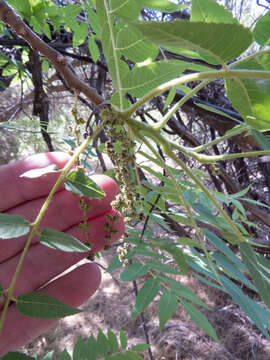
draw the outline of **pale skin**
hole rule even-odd
[[[88,253],[65,253],[48,248],[38,243],[38,237],[34,238],[24,261],[13,295],[17,298],[19,294],[37,290],[42,287],[42,291],[72,306],[78,307],[91,297],[100,285],[101,277],[99,268],[93,263],[87,263],[78,267],[74,270],[47,285],[44,285],[68,268],[86,257]],[[53,163],[62,169],[70,158],[67,154],[56,152],[35,155],[20,161],[0,167],[0,212],[5,213],[22,215],[27,221],[33,222],[40,208],[59,175],[55,173],[48,174],[39,178],[31,179],[19,176],[23,173],[34,168],[44,168]],[[15,351],[51,327],[58,319],[44,320],[24,316],[19,313],[14,304],[9,307],[3,330],[0,334],[0,357],[9,351]],[[85,235],[77,226],[82,220],[82,213],[78,205],[78,197],[61,187],[59,188],[47,210],[39,228],[45,227],[67,232],[84,243]],[[88,223],[90,224],[90,242],[93,253],[100,250],[109,242],[105,238],[106,232],[104,225],[107,220],[105,216],[108,211],[111,215],[118,214],[111,207],[110,203],[115,197],[119,190],[116,184],[111,178],[102,175],[98,175],[93,178],[103,189],[107,195],[102,199],[87,199],[87,204],[92,205],[92,210],[87,212]],[[21,238],[5,240],[0,239],[0,283],[6,290],[9,286],[27,237]],[[124,232],[123,218],[121,217],[113,224],[117,232],[112,238],[111,242],[118,240]]]

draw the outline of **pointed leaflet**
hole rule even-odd
[[[148,9],[161,11],[167,13],[176,11],[187,7],[189,5],[182,5],[176,4],[168,0],[137,0],[136,2],[140,4],[142,8],[146,8]]]
[[[225,81],[227,93],[233,106],[242,116],[247,124],[249,124],[257,130],[265,130],[270,129],[269,109],[270,103],[270,80],[265,79],[228,79]],[[259,61],[253,60],[242,62],[237,68],[256,70],[264,70],[264,68]]]
[[[124,351],[126,349],[127,345],[127,338],[125,333],[121,328],[120,333],[120,339],[121,347]]]
[[[44,245],[53,249],[62,251],[67,252],[89,252],[90,248],[79,241],[70,235],[67,234],[62,232],[50,229],[43,229],[40,236],[40,243]]]
[[[88,338],[87,342],[88,356],[88,360],[96,360],[98,354],[97,343],[93,335],[93,334]]]
[[[88,348],[86,342],[84,342],[80,335],[74,347],[72,360],[89,360],[89,353]]]
[[[144,275],[148,272],[148,268],[143,265],[139,263],[135,263],[131,265],[130,265],[121,273],[120,278],[123,281],[131,281],[135,280],[139,277]]]
[[[145,283],[139,291],[137,296],[136,298],[136,302],[131,314],[133,318],[134,317],[142,313],[147,306],[151,303],[158,293],[160,288],[160,282],[159,280],[154,278],[149,278]]]
[[[261,255],[256,253],[248,243],[244,243],[239,245],[241,256],[245,264],[249,270],[250,275],[251,275],[256,287],[257,287],[258,291],[264,302],[270,310],[270,300],[269,296],[270,292],[270,261],[266,258]]]
[[[258,304],[242,292],[241,289],[228,278],[221,274],[220,279],[223,286],[232,298],[242,309],[269,340],[270,337],[266,329],[270,327],[270,312],[263,308]]]
[[[255,41],[259,44],[264,47],[264,46],[269,45],[270,39],[270,11],[268,11],[264,16],[260,18],[258,22],[257,22],[253,31]]]
[[[159,301],[158,312],[160,327],[161,332],[165,324],[172,316],[176,310],[178,305],[178,300],[176,295],[170,290],[166,290],[161,297]]]
[[[159,271],[162,273],[167,273],[179,275],[183,275],[182,272],[179,271],[168,265],[158,262],[152,260],[148,260],[146,261],[145,262],[146,266],[150,268],[151,269]]]
[[[252,35],[249,30],[238,24],[234,24],[191,22],[184,20],[177,20],[172,22],[157,22],[133,23],[132,25],[139,29],[144,36],[163,47],[176,47],[176,48],[193,50],[204,53],[209,57],[209,56],[216,59],[210,62],[217,63],[217,64],[235,59],[244,51],[245,51],[252,42]]]
[[[158,278],[165,282],[165,283],[170,285],[173,292],[181,297],[183,297],[190,301],[194,302],[193,303],[206,308],[209,309],[209,307],[200,299],[195,294],[195,293],[186,286],[175,280],[164,275],[158,275]]]
[[[138,344],[136,345],[131,347],[130,351],[131,349],[131,351],[140,352],[147,351],[145,350],[149,349],[150,345],[148,344]]]
[[[7,239],[16,238],[24,235],[28,233],[30,229],[30,223],[21,216],[18,215],[0,214],[0,240],[3,239]]]
[[[110,351],[114,353],[115,352],[117,352],[118,348],[118,343],[116,335],[111,331],[113,330],[108,329],[107,333],[107,337],[110,345]]]
[[[105,192],[91,179],[81,170],[75,170],[71,172],[70,172],[67,177],[65,182],[64,185],[67,190],[71,191],[76,194],[82,196],[86,196],[90,198],[102,198],[105,196]]]
[[[150,64],[140,67],[135,68],[124,75],[122,82],[122,89],[124,93],[128,93],[134,96],[139,98],[141,97],[151,90],[162,84],[179,76],[186,70],[187,66],[185,62],[174,60],[170,61],[163,61],[151,62]]]
[[[182,304],[184,308],[190,316],[193,321],[207,334],[212,337],[215,341],[220,341],[217,337],[216,333],[212,326],[202,312],[200,311],[195,307],[191,304],[183,300],[181,300],[181,304]]]
[[[22,314],[30,317],[34,317],[42,319],[46,319],[61,318],[67,316],[77,314],[83,311],[75,308],[65,304],[57,299],[46,294],[37,292],[32,292],[30,293],[22,294],[18,296],[16,303],[17,308]]]
[[[104,333],[103,333],[101,329],[99,329],[97,339],[96,341],[98,354],[104,356],[108,354],[110,350],[110,344]]]
[[[233,18],[232,13],[219,4],[214,0],[192,0],[191,15],[191,22],[201,21],[209,23],[211,22],[218,23],[238,23],[237,19]]]
[[[60,355],[58,359],[59,360],[71,360],[71,358],[69,354],[65,348],[62,353]],[[87,359],[90,360],[92,359]]]

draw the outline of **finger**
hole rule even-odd
[[[96,292],[101,280],[101,275],[98,267],[94,264],[84,264],[71,272],[47,285],[41,292],[45,293],[58,299],[71,306],[77,307],[89,299]],[[19,313],[19,312],[13,304],[9,309],[2,333],[0,335],[0,356],[2,356],[9,351],[13,351],[17,350],[22,346],[48,329],[58,320],[56,319],[47,320],[27,317]]]
[[[83,220],[83,211],[79,208],[78,201],[80,198],[71,192],[64,189],[64,190],[55,194],[43,218],[39,228],[47,228],[64,231],[79,223]],[[86,217],[90,219],[105,213],[111,209],[111,203],[119,191],[118,187],[114,180],[104,175],[97,175],[92,177],[105,192],[106,196],[101,199],[90,199],[84,198],[86,203],[91,206],[91,210],[86,212]],[[9,214],[21,215],[30,222],[34,221],[37,215],[46,199],[44,196],[43,198],[32,200],[16,207],[8,211]],[[27,238],[27,234],[26,236],[16,239],[1,240],[0,247],[0,263],[13,256],[23,249]],[[39,240],[37,236],[32,240],[32,244],[36,243]]]
[[[68,154],[60,152],[51,152],[47,153],[37,154],[22,160],[6,165],[0,167],[0,190],[1,194],[0,209],[0,213],[19,204],[48,194],[54,184],[59,176],[59,173],[52,173],[36,178],[19,177],[19,176],[27,171],[46,167],[52,164],[56,164],[59,168],[63,168],[71,157]]]
[[[89,253],[70,253],[54,250],[40,244],[35,245],[30,247],[26,255],[17,280],[13,294],[16,298],[20,294],[38,289],[39,288],[58,275],[87,256]],[[89,240],[93,251],[100,251],[109,240],[106,240],[107,230],[105,229],[106,217],[103,215],[96,218],[89,220],[90,228]],[[0,282],[4,288],[9,288],[14,273],[19,260],[19,253],[18,255],[1,264]],[[119,216],[119,219],[112,225],[116,231],[112,236],[110,243],[118,240],[121,236],[124,230],[124,225],[123,218]],[[77,226],[73,226],[67,233],[75,237],[81,241],[85,241],[85,233],[79,230]],[[110,213],[112,216],[116,214],[116,210],[111,210]]]

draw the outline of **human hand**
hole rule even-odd
[[[52,279],[88,255],[84,253],[66,253],[49,248],[38,243],[38,237],[34,237],[24,260],[14,291],[13,296],[17,298],[19,294],[33,291],[43,287],[40,291],[52,296],[69,305],[77,307],[83,303],[95,293],[101,281],[101,275],[98,267],[91,262],[78,267],[69,273],[47,284]],[[0,212],[11,214],[21,215],[30,222],[34,221],[49,192],[56,181],[60,173],[50,173],[38,178],[31,179],[19,176],[32,169],[46,167],[53,163],[62,169],[70,158],[67,154],[56,152],[35,155],[20,161],[0,167]],[[16,350],[51,327],[57,319],[48,320],[26,317],[19,312],[13,303],[8,310],[4,326],[0,335],[0,357],[7,352]],[[39,229],[45,227],[65,232],[84,242],[84,232],[78,229],[77,225],[82,221],[82,213],[78,205],[78,197],[61,186],[54,196],[41,222]],[[117,212],[112,209],[110,204],[119,191],[117,185],[111,178],[102,175],[98,175],[93,178],[105,192],[107,196],[101,199],[86,199],[87,204],[92,205],[92,210],[87,212],[88,223],[90,224],[90,240],[92,253],[103,249],[108,240],[105,239],[106,232],[105,227],[106,220],[105,213],[113,215]],[[20,238],[4,240],[0,239],[0,283],[4,289],[8,289],[22,251],[28,236],[24,236]],[[121,216],[114,224],[117,233],[112,236],[112,242],[120,238],[124,230],[123,218]]]

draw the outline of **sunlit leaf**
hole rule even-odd
[[[20,177],[35,178],[37,178],[47,174],[52,173],[58,172],[59,169],[57,165],[56,164],[52,164],[48,166],[43,168],[38,169],[34,169],[27,171],[20,175]]]
[[[90,198],[102,198],[105,196],[105,192],[91,179],[82,171],[80,170],[74,170],[68,174],[67,178],[64,184],[65,188],[70,191],[71,191],[76,194],[82,196],[86,196]]]
[[[270,39],[270,11],[269,11],[263,16],[262,16],[256,24],[253,31],[255,41],[259,44],[264,47],[264,46],[269,45]]]
[[[132,25],[139,29],[144,36],[163,47],[174,47],[183,49],[184,48],[202,53],[208,57],[207,60],[217,64],[235,59],[244,51],[247,49],[252,42],[252,35],[249,30],[239,24],[235,24],[192,22],[184,20],[176,20],[172,22],[156,22],[134,23]]]
[[[57,299],[46,294],[38,292],[29,292],[31,293],[22,294],[18,296],[16,303],[18,310],[24,315],[37,318],[44,319],[62,318],[63,317],[76,314],[83,311],[75,308],[65,304]]]
[[[181,74],[186,68],[186,64],[180,61],[174,60],[168,61],[162,61],[152,62],[147,65],[133,69],[132,71],[127,72],[125,76],[122,81],[123,91],[139,98],[146,94],[149,91],[162,84],[163,83],[173,79]]]
[[[30,223],[21,216],[18,215],[0,214],[0,239],[10,239],[19,237],[24,235],[28,233],[30,229]]]
[[[75,48],[84,43],[85,40],[88,35],[88,27],[86,23],[84,22],[83,22],[77,26],[74,32],[72,40],[73,40],[73,48]]]
[[[209,23],[211,22],[218,23],[237,23],[237,19],[233,18],[232,13],[219,4],[214,0],[192,0],[191,15],[191,21],[196,22],[201,21]]]

